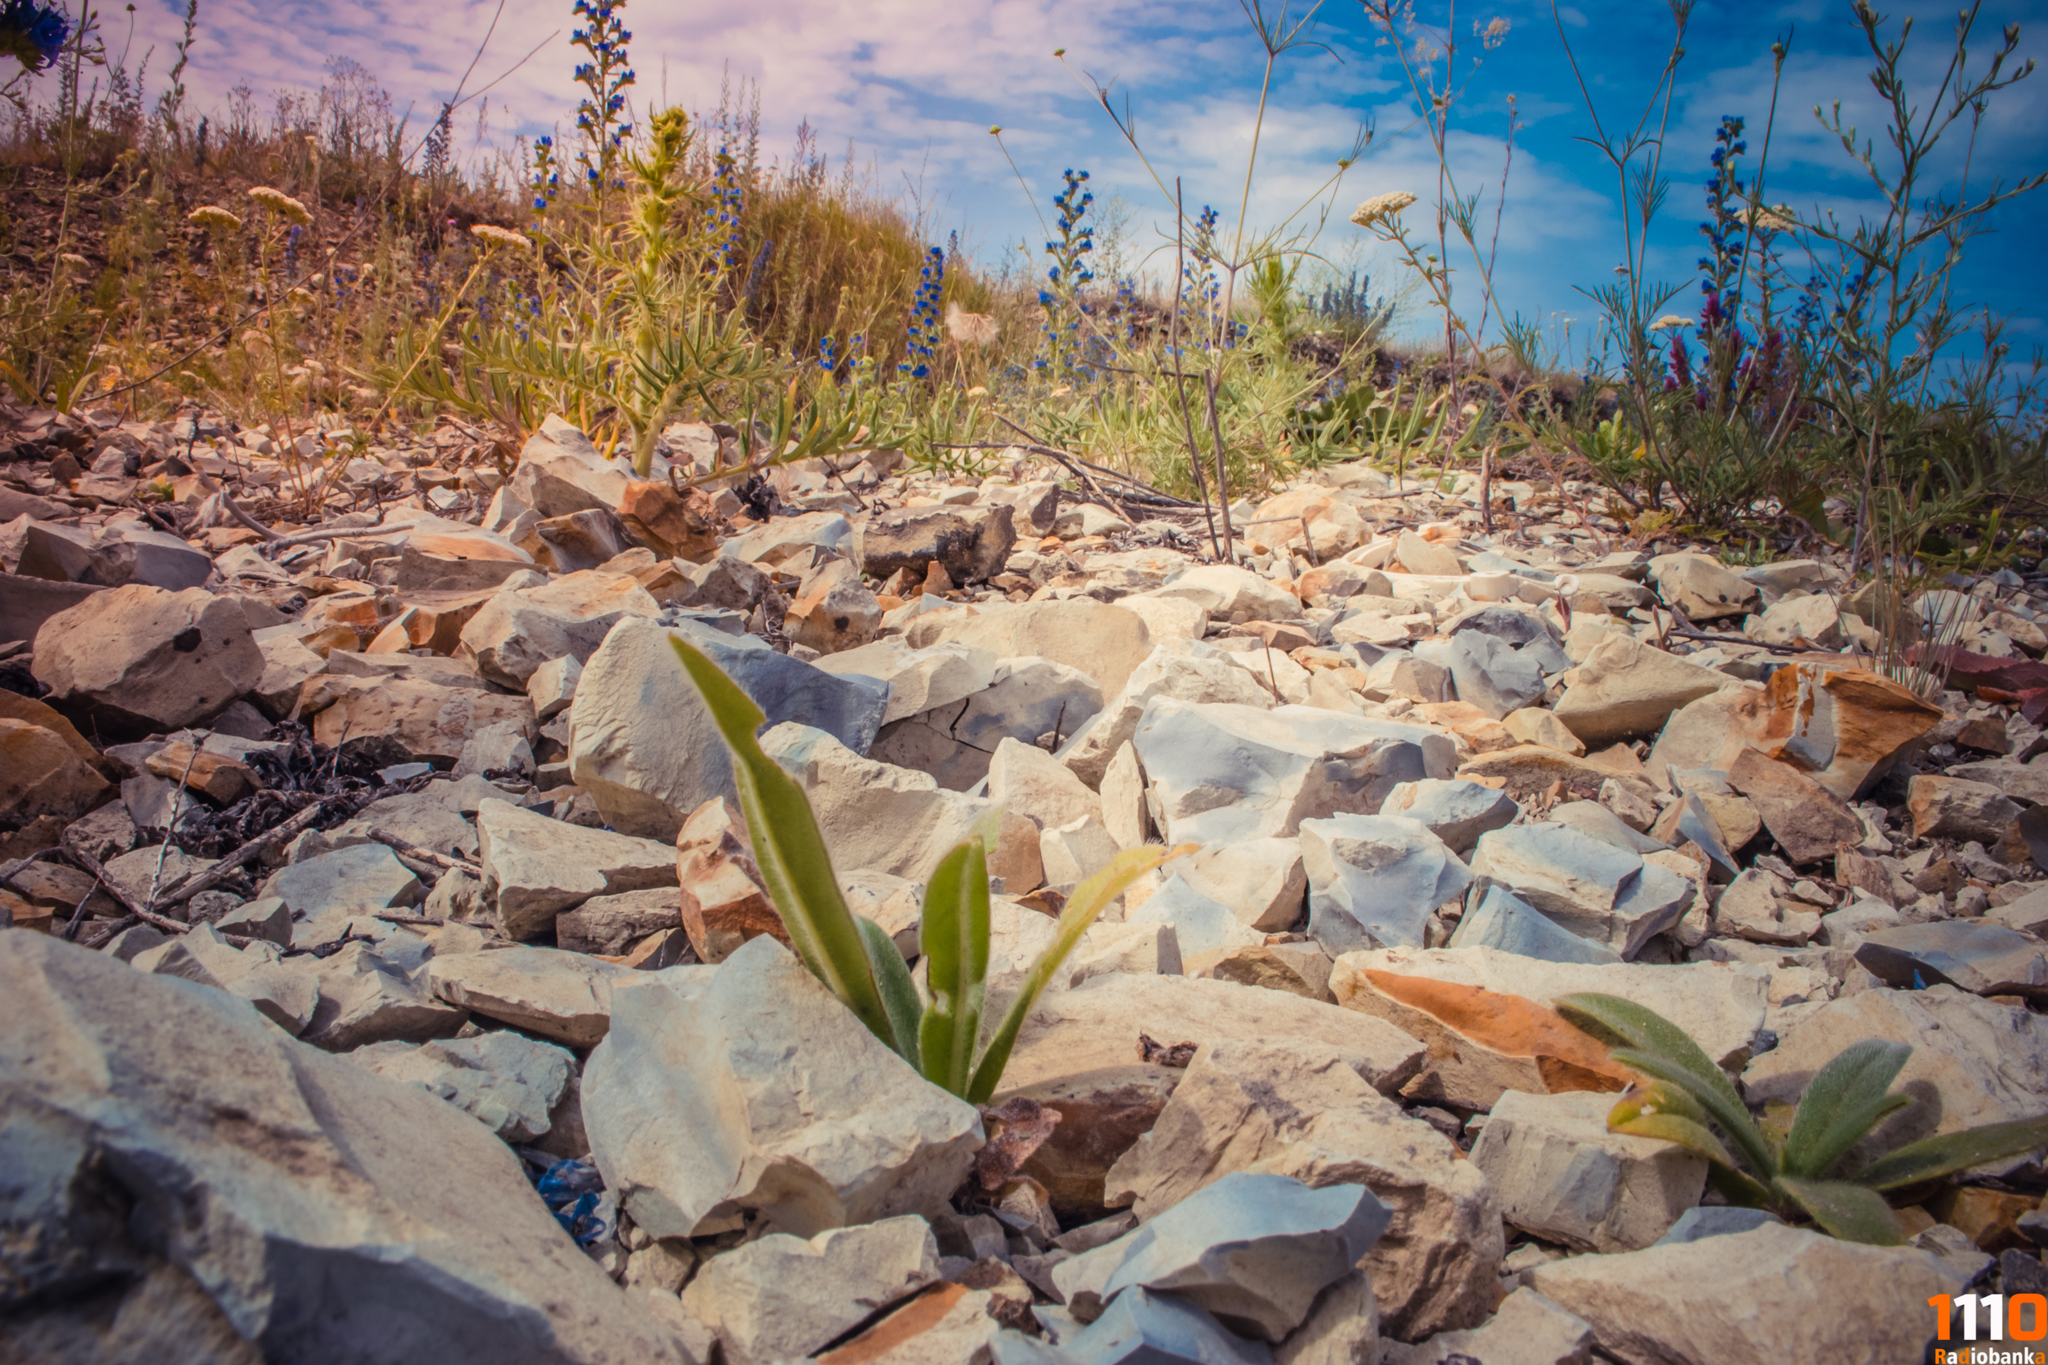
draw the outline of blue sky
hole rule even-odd
[[[627,7],[641,112],[667,98],[699,111],[715,105],[723,78],[758,83],[766,154],[783,158],[806,118],[836,160],[849,146],[880,187],[921,204],[935,238],[956,227],[985,261],[1042,239],[1032,205],[986,130],[997,123],[1046,216],[1063,167],[1090,168],[1100,210],[1123,207],[1132,257],[1171,242],[1171,209],[1095,101],[1088,79],[1111,83],[1119,111],[1128,103],[1153,166],[1183,180],[1188,205],[1217,204],[1229,230],[1242,189],[1264,54],[1237,0],[869,0],[854,6],[806,0],[636,0]],[[1468,188],[1483,190],[1490,225],[1510,94],[1521,118],[1500,234],[1499,292],[1510,310],[1586,329],[1594,310],[1573,288],[1606,282],[1622,253],[1612,170],[1580,138],[1593,130],[1548,3],[1507,0],[1473,8],[1420,4],[1419,19],[1460,34],[1452,158]],[[1653,272],[1676,282],[1692,279],[1712,132],[1724,113],[1746,117],[1753,162],[1769,107],[1772,40],[1791,38],[1770,165],[1772,201],[1854,217],[1877,203],[1868,182],[1812,110],[1841,99],[1844,119],[1883,144],[1884,117],[1868,82],[1869,55],[1846,0],[1701,0],[1694,12],[1671,118],[1667,167],[1675,182],[1653,242]],[[1343,219],[1360,198],[1396,188],[1431,197],[1436,177],[1398,66],[1355,0],[1331,0],[1313,35],[1329,48],[1283,56],[1268,104],[1248,217],[1255,226],[1281,218],[1328,176],[1363,120],[1377,129],[1371,152],[1347,174],[1317,250],[1395,285],[1399,271]],[[200,37],[187,78],[195,108],[222,108],[229,87],[316,89],[331,54],[362,61],[404,106],[430,112],[467,66],[498,0],[356,0],[200,0]],[[541,51],[490,93],[490,136],[572,126],[574,98],[567,0],[509,0],[471,88],[541,42]],[[1632,123],[1671,48],[1671,15],[1660,3],[1580,0],[1556,12],[1604,120]],[[2047,189],[2000,210],[1965,264],[1964,293],[2011,315],[2019,350],[2048,342]],[[1993,99],[1969,171],[1973,188],[2018,177],[2048,161],[2048,70]],[[1885,12],[1917,20],[1906,64],[1918,90],[1930,90],[1948,57],[1956,4],[1908,1]],[[2025,25],[2020,55],[2048,54],[2048,2],[1986,0],[1973,49],[1981,67],[2007,22]],[[138,0],[136,50],[155,44],[151,83],[161,83],[183,0]],[[1958,184],[1960,156],[1937,156],[1931,190]],[[1498,17],[1508,28],[1498,48],[1482,52],[1472,30]]]

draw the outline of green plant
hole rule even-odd
[[[1901,1145],[1850,1173],[1838,1170],[1853,1149],[1881,1120],[1915,1101],[1889,1089],[1913,1050],[1904,1044],[1874,1039],[1851,1045],[1815,1073],[1795,1111],[1768,1111],[1760,1127],[1727,1076],[1682,1029],[1644,1006],[1616,997],[1588,992],[1560,998],[1555,1005],[1570,1022],[1615,1047],[1613,1060],[1652,1079],[1622,1100],[1609,1115],[1610,1131],[1677,1143],[1708,1159],[1714,1185],[1733,1203],[1805,1219],[1843,1240],[1889,1245],[1902,1240],[1883,1193],[1939,1178],[1970,1167],[2048,1146],[2048,1115],[1969,1129]]]
[[[1058,968],[1107,905],[1137,878],[1179,852],[1157,848],[1127,849],[1100,872],[1080,883],[1060,916],[1056,938],[1039,957],[980,1049],[989,948],[988,844],[996,837],[990,821],[941,859],[927,883],[919,932],[931,1000],[921,1001],[909,969],[891,937],[874,922],[849,912],[804,789],[762,750],[755,736],[767,718],[758,705],[700,651],[677,639],[673,647],[733,754],[735,783],[761,875],[800,959],[877,1036],[932,1082],[978,1105],[993,1096],[1023,1023]]]

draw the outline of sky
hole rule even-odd
[[[1124,262],[1171,260],[1175,177],[1191,213],[1214,204],[1230,239],[1243,201],[1252,231],[1283,221],[1325,184],[1364,127],[1374,136],[1326,202],[1335,208],[1309,248],[1339,268],[1365,268],[1378,291],[1403,286],[1403,270],[1345,217],[1362,198],[1396,189],[1419,195],[1410,223],[1430,224],[1437,172],[1402,65],[1358,0],[1325,3],[1302,44],[1275,60],[1259,118],[1266,53],[1240,0],[868,0],[857,5],[798,0],[635,0],[626,6],[639,115],[668,102],[709,113],[724,82],[758,89],[764,158],[787,162],[800,124],[837,160],[849,153],[875,186],[916,208],[935,242],[953,230],[986,263],[1038,251],[1063,168],[1089,169],[1099,217],[1121,218]],[[1624,253],[1615,171],[1589,137],[1634,127],[1672,49],[1672,12],[1646,0],[1509,1],[1458,8],[1419,0],[1405,50],[1449,29],[1456,37],[1450,162],[1465,193],[1479,193],[1481,231],[1494,234],[1511,102],[1518,123],[1499,223],[1495,283],[1502,309],[1583,341],[1597,311],[1578,289],[1607,284]],[[1886,166],[1885,112],[1868,79],[1871,57],[1848,0],[1702,0],[1693,11],[1666,128],[1665,169],[1673,183],[1651,237],[1650,275],[1686,286],[1672,311],[1695,311],[1707,160],[1721,116],[1745,117],[1750,164],[1758,161],[1773,97],[1772,42],[1788,43],[1769,154],[1767,200],[1851,220],[1881,204],[1867,175],[1813,113],[1835,103]],[[500,77],[483,107],[490,140],[573,129],[576,87],[568,0],[303,0],[203,0],[187,78],[189,108],[219,114],[237,83],[252,87],[261,106],[279,89],[316,90],[331,56],[366,66],[421,129],[462,77],[495,13],[498,21],[467,90]],[[1965,259],[1958,294],[2007,316],[2016,353],[2048,345],[2048,187],[1997,209]],[[2048,70],[1990,99],[1967,164],[1970,191],[2017,180],[2048,162]],[[1923,115],[1954,47],[1955,1],[1894,0],[1888,37],[1915,19],[1902,68]],[[1971,47],[1971,70],[1984,68],[2005,24],[2023,26],[2016,63],[2048,51],[2048,0],[1985,0]],[[148,83],[161,87],[185,0],[135,0],[132,54],[151,49]],[[1925,192],[1955,194],[1963,183],[1966,118],[1929,159]],[[1463,311],[1479,307],[1470,259],[1453,253]],[[1099,85],[1136,130],[1141,159],[1096,98]],[[122,51],[129,16],[107,4],[110,49]],[[475,152],[477,104],[458,117],[458,145]],[[1247,199],[1244,167],[1257,135],[1257,158]],[[1491,24],[1499,36],[1491,47],[1474,34]]]

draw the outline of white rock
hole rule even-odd
[[[1727,675],[1688,662],[1622,632],[1603,636],[1575,671],[1572,683],[1554,709],[1554,716],[1590,748],[1603,748],[1617,741],[1655,733],[1679,709],[1732,683]]]
[[[1709,555],[1683,552],[1657,556],[1650,561],[1649,573],[1664,601],[1696,621],[1742,615],[1759,600],[1757,589],[1734,574]]]
[[[923,881],[941,858],[963,839],[993,803],[941,788],[930,776],[858,756],[827,732],[792,722],[772,727],[761,736],[762,748],[803,784],[836,867],[875,870]]]
[[[1231,704],[1194,704],[1159,696],[1149,703],[1133,740],[1150,782],[1156,818],[1168,843],[1223,844],[1249,838],[1282,837],[1296,833],[1301,821],[1339,813],[1376,811],[1389,790],[1399,782],[1449,776],[1457,757],[1450,738],[1425,728],[1357,718],[1306,707],[1282,707],[1272,711]]]
[[[1232,982],[1159,975],[1116,974],[1096,977],[1071,990],[1047,994],[1025,1023],[1003,1080],[1008,1090],[1086,1071],[1131,1064],[1140,1033],[1168,1046],[1187,1041],[1306,1039],[1334,1049],[1377,1090],[1390,1094],[1416,1073],[1424,1055],[1421,1043],[1379,1020],[1362,1021],[1358,1013],[1279,991],[1248,990]]]
[[[1105,827],[1122,848],[1137,847],[1147,842],[1152,834],[1144,774],[1134,746],[1127,741],[1116,753],[1102,777],[1099,794]]]
[[[1650,938],[1676,924],[1692,902],[1694,885],[1670,871],[1564,825],[1535,824],[1492,831],[1479,839],[1470,862],[1473,875],[1484,882],[1500,884],[1574,934],[1608,945],[1625,959],[1632,958]]]
[[[1179,952],[1189,957],[1231,947],[1264,945],[1264,934],[1248,926],[1232,907],[1197,890],[1178,872],[1172,873],[1161,887],[1125,916],[1128,924],[1171,926]]]
[[[485,894],[495,908],[500,926],[509,938],[528,939],[551,928],[555,915],[594,896],[673,885],[676,879],[675,852],[671,844],[570,825],[501,800],[485,800],[478,809],[477,824]]]
[[[980,605],[933,612],[912,622],[905,635],[915,649],[950,640],[984,649],[1000,658],[1041,657],[1081,670],[1093,679],[1105,697],[1120,691],[1133,670],[1151,650],[1152,643],[1144,620],[1132,611],[1087,599]]]
[[[1065,894],[1081,881],[1106,867],[1118,854],[1120,847],[1099,820],[1091,815],[1083,815],[1063,825],[1046,828],[1040,833],[1039,850],[1046,885]]]
[[[1532,1290],[1518,1287],[1503,1300],[1493,1316],[1475,1329],[1442,1333],[1418,1344],[1390,1344],[1377,1365],[1455,1365],[1462,1360],[1515,1362],[1519,1365],[1591,1365],[1592,1327]]]
[[[1089,786],[1099,786],[1114,755],[1133,738],[1147,706],[1156,697],[1165,696],[1192,703],[1232,703],[1264,708],[1272,704],[1272,695],[1245,671],[1220,652],[1203,645],[1167,645],[1155,649],[1130,675],[1124,687],[1101,709],[1091,726],[1069,732],[1075,737],[1059,756]]]
[[[1199,850],[1191,858],[1173,865],[1192,887],[1229,907],[1239,919],[1254,929],[1270,933],[1292,929],[1303,913],[1308,880],[1299,839],[1268,838],[1247,840]]]
[[[2048,1020],[2019,1007],[2000,1005],[1945,984],[1922,991],[1868,990],[1819,1005],[1784,1036],[1776,1049],[1756,1057],[1742,1075],[1752,1101],[1796,1101],[1813,1073],[1851,1044],[1872,1038],[1904,1043],[1915,1050],[1891,1088],[1917,1097],[1917,1103],[1885,1119],[1856,1151],[1867,1157],[1904,1143],[1987,1124],[2029,1118],[2048,1112]],[[2023,1155],[1974,1168],[1975,1174],[2001,1175],[2030,1163]]]
[[[17,1357],[155,1361],[432,1361],[463,1365],[521,1360],[682,1365],[691,1358],[660,1322],[632,1304],[540,1205],[515,1155],[485,1127],[430,1095],[289,1039],[233,998],[191,984],[140,975],[116,960],[36,933],[0,933],[0,1033],[11,1041],[0,1067],[0,1157],[16,1175],[5,1198],[11,1269],[41,1287],[38,1296],[9,1305],[9,1343],[73,1343],[11,1350]],[[109,1207],[163,1210],[161,1220],[109,1216]],[[77,1315],[81,1293],[97,1305],[90,1323]]]
[[[1706,1160],[1674,1143],[1607,1132],[1607,1117],[1615,1103],[1614,1095],[1586,1092],[1538,1095],[1509,1090],[1494,1107],[1471,1152],[1471,1161],[1501,1193],[1501,1212],[1509,1224],[1545,1240],[1587,1251],[1609,1252],[1641,1249],[1658,1241],[1684,1211],[1697,1205],[1706,1180]]]
[[[534,706],[537,720],[546,722],[570,706],[583,666],[572,654],[542,662],[528,680],[527,693]]]
[[[1517,803],[1503,792],[1468,780],[1424,780],[1399,784],[1390,790],[1379,811],[1380,815],[1408,817],[1419,821],[1456,853],[1467,855],[1482,834],[1512,824],[1520,812]]]
[[[1423,950],[1397,949],[1346,954],[1336,961],[1331,984],[1341,1002],[1354,996],[1354,981],[1366,971],[1389,972],[1518,995],[1548,1007],[1560,996],[1583,992],[1611,993],[1658,1011],[1692,1037],[1709,1056],[1725,1066],[1741,1065],[1754,1048],[1766,1015],[1768,975],[1762,968],[1724,963],[1701,963],[1680,965],[1549,963],[1483,948]]]
[[[1237,623],[1256,620],[1277,621],[1299,617],[1302,604],[1290,591],[1248,570],[1225,564],[1194,565],[1173,576],[1152,596],[1181,598],[1195,602],[1208,611],[1211,621]]]
[[[652,622],[629,620],[612,633],[585,666],[570,713],[569,763],[576,784],[590,793],[613,830],[672,841],[689,812],[716,795],[735,802],[730,753],[673,649],[672,636],[700,648],[761,707],[771,722],[798,720],[828,732],[858,753],[874,740],[888,697],[881,684],[860,675],[837,676],[774,650],[754,637],[735,637],[688,623],[667,630]]]
[[[943,1212],[983,1141],[981,1122],[974,1108],[930,1084],[861,1024],[786,948],[767,935],[748,942],[717,968],[674,968],[619,983],[613,993],[612,1029],[587,1062],[582,1087],[583,1115],[598,1166],[636,1223],[655,1238],[701,1235],[736,1228],[750,1212],[770,1229],[807,1237],[823,1230],[905,1214]]]
[[[522,692],[535,671],[546,661],[568,655],[587,665],[614,625],[626,617],[654,618],[661,606],[632,579],[588,572],[561,577],[541,587],[501,592],[487,601],[461,629],[461,652],[488,681]]]
[[[1771,1224],[1746,1232],[1617,1255],[1570,1257],[1524,1271],[1526,1285],[1592,1326],[1598,1348],[1629,1365],[1775,1365],[1790,1360],[1908,1361],[1921,1359],[1935,1326],[1926,1300],[1955,1294],[1965,1279],[1931,1254],[1911,1248],[1858,1245],[1809,1231]]]
[[[892,636],[857,648],[828,655],[816,661],[818,667],[837,675],[860,674],[891,684],[888,703],[880,721],[884,725],[931,710],[957,706],[961,701],[989,687],[996,678],[997,659],[988,651],[957,643],[943,643],[924,649],[911,649],[901,636]]]
[[[1363,1183],[1393,1212],[1387,1231],[1361,1264],[1370,1276],[1385,1332],[1407,1341],[1480,1322],[1494,1304],[1502,1244],[1501,1206],[1481,1167],[1464,1160],[1451,1141],[1374,1090],[1329,1049],[1296,1039],[1271,1042],[1212,1042],[1201,1048],[1153,1127],[1110,1170],[1105,1193],[1111,1206],[1129,1203],[1145,1223],[1231,1171],[1251,1170],[1294,1177],[1312,1186]]]
[[[870,1315],[876,1306],[939,1277],[938,1249],[931,1228],[923,1219],[906,1215],[856,1227],[829,1229],[807,1239],[776,1232],[711,1258],[683,1292],[682,1306],[717,1336],[729,1365],[758,1365],[810,1356]]]
[[[1102,800],[1067,767],[1040,748],[1006,737],[998,744],[990,760],[988,775],[988,797],[1003,808],[1034,820],[1042,829],[1050,829],[1088,818],[1100,820],[1103,813]]]
[[[1472,881],[1472,873],[1442,841],[1419,821],[1392,815],[1341,815],[1300,822],[1300,841],[1309,883],[1310,934],[1334,956],[1361,947],[1421,947],[1429,917],[1438,907],[1462,895]]]

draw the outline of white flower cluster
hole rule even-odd
[[[1395,216],[1416,202],[1416,195],[1403,191],[1394,191],[1375,196],[1361,203],[1352,213],[1350,221],[1362,227],[1369,227],[1375,223]]]

